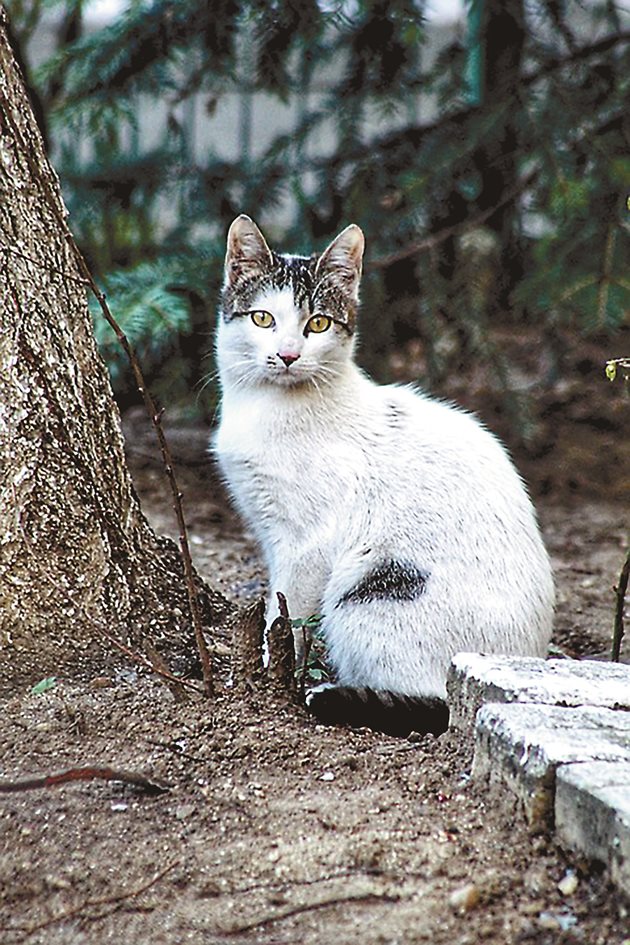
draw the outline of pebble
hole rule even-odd
[[[579,882],[577,875],[574,870],[568,870],[564,876],[557,885],[558,889],[563,896],[571,896],[576,892]]]
[[[192,817],[195,812],[195,806],[191,804],[182,804],[176,808],[174,812],[177,819],[182,821],[187,820]]]
[[[469,883],[454,891],[449,898],[449,905],[454,909],[465,912],[470,911],[476,907],[480,900],[481,896],[479,887],[473,883]]]
[[[320,779],[321,781],[330,782],[334,780],[335,776],[333,772],[331,771],[326,771],[321,775]]]
[[[538,920],[538,927],[547,931],[555,931],[560,930],[565,932],[577,925],[577,917],[570,913],[556,913],[545,911],[540,913]]]

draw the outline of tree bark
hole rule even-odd
[[[0,5],[0,691],[49,675],[91,673],[121,658],[106,639],[104,631],[139,651],[147,640],[180,668],[196,659],[180,551],[171,541],[156,536],[143,516],[125,463],[120,420],[105,367],[95,345],[87,302],[86,285],[69,239],[58,180],[50,165],[7,36],[7,15]],[[224,625],[232,609],[222,595],[203,587],[201,597],[204,627]]]

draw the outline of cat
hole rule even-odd
[[[347,226],[318,258],[272,253],[257,225],[241,214],[229,229],[215,350],[222,394],[213,448],[234,503],[262,548],[269,575],[269,622],[277,614],[276,591],[285,593],[292,618],[321,614],[321,630],[337,683],[310,693],[310,709],[322,721],[367,725],[399,735],[412,730],[442,732],[448,726],[445,679],[452,656],[461,651],[544,656],[550,639],[554,598],[550,564],[525,487],[500,441],[471,414],[407,386],[378,386],[356,366],[354,358],[364,237],[358,225]]]

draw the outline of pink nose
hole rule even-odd
[[[278,352],[278,357],[283,361],[288,369],[292,364],[298,360],[300,356],[299,354],[285,353]]]

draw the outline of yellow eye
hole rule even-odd
[[[271,328],[275,323],[275,319],[269,312],[261,310],[250,312],[251,318],[255,325],[262,328]]]
[[[305,327],[305,335],[311,332],[316,333],[321,333],[327,331],[330,327],[332,323],[332,319],[326,316],[321,316],[317,315],[310,318]]]

